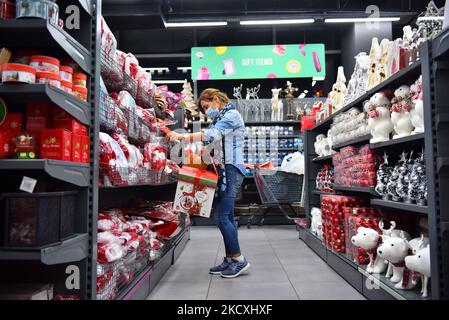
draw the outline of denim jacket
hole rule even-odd
[[[231,103],[229,104],[224,114],[220,114],[211,126],[204,131],[204,134],[207,142],[211,143],[219,141],[225,137],[225,146],[224,150],[225,154],[225,164],[230,164],[237,168],[245,176],[245,170],[243,158],[244,150],[245,128],[244,122],[240,114]]]

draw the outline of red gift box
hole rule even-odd
[[[84,136],[87,136],[88,135],[88,131],[87,126],[80,124],[80,134]]]
[[[16,137],[12,134],[8,132],[4,131],[0,131],[0,159],[8,158],[9,157],[14,155],[15,148],[15,144],[14,139]]]
[[[74,118],[68,113],[62,109],[56,106],[54,106],[53,111],[53,127],[56,129],[64,129],[70,131],[71,133],[78,134],[82,134],[81,127],[81,123]]]
[[[82,140],[83,136],[75,134],[73,134],[71,135],[72,139],[72,143],[71,141],[72,147],[72,160],[70,161],[77,162],[82,162]]]
[[[28,103],[26,106],[26,131],[40,131],[45,129],[49,127],[50,121],[50,105],[46,103]]]
[[[4,122],[0,126],[0,158],[4,158],[13,157],[15,154],[15,138],[22,130],[22,113],[8,113],[5,118]]]
[[[71,161],[72,155],[71,141],[72,139],[70,131],[62,129],[46,129],[42,131],[41,140],[41,158],[67,161]]]
[[[88,136],[81,136],[81,144],[82,148],[81,153],[81,162],[84,163],[89,163],[90,145],[90,140]]]

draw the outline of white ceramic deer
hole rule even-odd
[[[271,120],[274,121],[282,121],[283,117],[283,104],[280,98],[279,99],[279,95],[282,90],[283,89],[272,89],[272,93],[273,95],[271,101],[272,107],[272,111]]]

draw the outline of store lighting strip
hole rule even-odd
[[[314,23],[316,19],[280,19],[278,20],[250,20],[240,21],[240,25],[276,25],[295,24],[307,24]]]
[[[401,17],[379,17],[377,18],[331,18],[325,19],[325,23],[349,23],[368,22],[393,22],[400,21]]]
[[[165,72],[169,72],[170,71],[168,67],[154,67],[150,68],[142,68],[146,71],[151,73],[156,72],[157,72],[161,73],[165,71]]]
[[[184,80],[153,80],[152,83],[157,84],[183,84],[184,82]]]
[[[219,21],[215,22],[165,22],[165,27],[168,28],[191,27],[200,27],[219,26],[226,26],[229,24],[225,21]]]
[[[177,71],[178,70],[185,72],[193,70],[192,69],[192,67],[177,67]]]

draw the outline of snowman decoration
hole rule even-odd
[[[390,138],[390,134],[393,130],[393,124],[391,120],[390,112],[389,108],[390,106],[390,102],[384,93],[380,92],[374,95],[365,106],[366,111],[368,116],[368,125],[371,131],[372,138],[369,143],[378,143],[388,141]]]
[[[396,90],[394,94],[396,96],[391,100],[392,105],[390,110],[391,112],[391,120],[394,126],[395,133],[392,139],[402,138],[411,135],[414,128],[411,121],[411,117],[410,113],[412,105],[411,100],[410,91],[410,87],[403,85]]]
[[[411,100],[413,107],[410,113],[411,117],[411,123],[415,128],[412,134],[424,133],[424,107],[422,87],[422,76],[410,87],[411,95]]]

